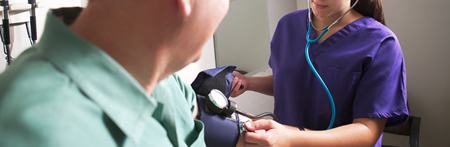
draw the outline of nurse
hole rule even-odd
[[[308,10],[300,10],[286,15],[279,22],[271,44],[271,53],[269,64],[273,71],[273,75],[262,77],[248,77],[235,72],[234,88],[244,84],[244,89],[235,88],[231,96],[237,96],[245,91],[250,90],[274,96],[275,100],[274,114],[279,118],[281,124],[267,120],[262,120],[247,124],[248,129],[252,131],[263,130],[256,133],[250,132],[245,134],[246,145],[267,146],[381,146],[382,134],[384,127],[399,125],[407,120],[409,113],[407,108],[405,63],[400,45],[394,33],[386,27],[382,7],[382,0],[319,0],[308,0],[311,4],[311,28],[309,25]],[[332,108],[326,92],[306,61],[305,47],[307,43],[307,37],[312,39],[321,38],[316,42],[309,45],[309,56],[313,65],[326,84],[334,100],[336,112],[335,120],[330,129],[328,127],[332,118]],[[320,38],[321,33],[336,20],[339,20]],[[312,29],[310,35],[306,36],[308,29]]]

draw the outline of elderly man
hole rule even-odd
[[[228,10],[229,0],[90,0],[88,5],[68,28],[51,10],[47,18],[44,32],[39,43],[22,53],[5,72],[0,75],[0,147],[37,146],[193,146],[205,146],[202,123],[193,119],[197,110],[195,94],[189,85],[184,84],[174,73],[200,58],[203,46],[213,34]]]

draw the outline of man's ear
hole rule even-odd
[[[177,0],[178,2],[178,6],[180,11],[183,16],[189,16],[191,13],[192,7],[192,3],[190,2],[194,0]]]

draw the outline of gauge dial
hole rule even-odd
[[[227,107],[228,105],[228,100],[225,95],[218,90],[216,89],[214,89],[210,92],[209,97],[210,99],[214,105],[218,108],[223,109]]]

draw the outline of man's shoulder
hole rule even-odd
[[[115,143],[109,138],[104,136],[108,136],[108,131],[104,124],[104,118],[107,117],[99,107],[82,93],[78,89],[69,79],[57,78],[47,83],[45,81],[50,79],[44,76],[39,80],[39,76],[32,78],[28,78],[18,79],[16,84],[8,85],[2,85],[0,91],[0,142],[7,146],[41,146],[46,146],[53,143],[60,145],[79,144],[89,145],[88,142],[95,144],[102,143]],[[30,80],[28,86],[25,80]],[[98,139],[97,143],[93,142]]]
[[[70,79],[67,75],[60,71],[44,58],[34,53],[37,51],[30,50],[25,52],[9,67],[0,75],[0,83],[2,83],[0,86],[0,99],[4,104],[5,99],[16,100],[21,101],[28,100],[33,97],[48,98],[56,97],[61,94],[68,93],[68,91],[61,91],[70,88],[74,88]]]
[[[0,103],[0,123],[17,122],[44,122],[48,124],[56,124],[61,121],[52,121],[62,118],[84,112],[80,111],[85,108],[95,108],[93,102],[84,95],[74,81],[68,76],[59,70],[41,56],[36,55],[33,50],[30,50],[21,55],[11,66],[0,75]]]

